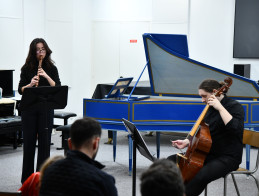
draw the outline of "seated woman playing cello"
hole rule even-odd
[[[228,97],[226,95],[228,89],[225,87],[223,93],[215,96],[215,92],[224,85],[224,82],[219,83],[217,80],[207,79],[202,82],[199,87],[199,94],[201,97],[203,102],[208,105],[208,109],[205,114],[203,120],[204,124],[208,127],[212,142],[211,147],[204,161],[203,167],[195,174],[193,178],[185,182],[186,196],[197,196],[204,190],[208,183],[226,175],[226,174],[237,169],[242,160],[243,145],[242,143],[244,124],[244,110],[242,106],[239,102]],[[172,146],[181,149],[186,147],[192,145],[192,141],[188,136],[187,139],[172,141]],[[176,155],[172,155],[167,158],[176,162]]]

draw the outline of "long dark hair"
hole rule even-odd
[[[35,66],[38,66],[38,62],[36,49],[37,49],[36,45],[39,43],[42,43],[46,51],[46,55],[44,59],[43,60],[42,66],[50,67],[54,65],[54,61],[51,59],[51,55],[52,51],[49,47],[45,40],[41,38],[35,38],[31,43],[29,49],[28,55],[26,59],[25,63],[21,69],[28,67],[32,70]]]
[[[221,81],[222,82],[219,82],[213,79],[208,79],[204,80],[199,86],[199,89],[203,89],[205,91],[209,93],[213,93],[214,88],[215,89],[217,90],[224,85],[225,85],[225,82]],[[222,93],[226,94],[228,90],[228,88],[226,88],[226,90]]]

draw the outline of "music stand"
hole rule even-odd
[[[52,109],[63,109],[66,107],[67,103],[68,86],[56,86],[54,87],[48,86],[41,87],[37,87],[37,88],[33,87],[25,88],[22,97],[19,107],[20,110],[22,111],[34,109],[43,109],[47,110]]]
[[[56,87],[47,86],[41,87],[29,87],[24,89],[23,93],[19,107],[20,111],[33,110],[45,110],[45,120],[46,118],[45,126],[44,130],[45,128],[44,134],[48,135],[48,110],[53,109],[62,109],[66,107],[67,103],[68,86],[54,86]],[[48,140],[45,141],[48,142]],[[50,137],[49,140],[50,142]]]
[[[128,97],[124,96],[123,95],[133,79],[133,77],[128,77],[130,78],[119,78],[113,86],[112,88],[106,97],[107,98],[114,98],[121,99],[126,98]]]
[[[135,196],[136,194],[136,149],[138,149],[140,153],[141,154],[152,162],[156,160],[157,158],[154,157],[150,152],[145,142],[135,125],[129,121],[123,118],[122,119],[122,120],[126,128],[130,134],[133,142],[133,157],[132,180],[132,195]]]

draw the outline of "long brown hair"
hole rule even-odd
[[[26,67],[30,67],[28,68],[32,69],[36,66],[38,66],[38,62],[36,50],[37,50],[37,47],[36,47],[38,43],[42,43],[46,51],[46,55],[44,59],[43,60],[43,66],[50,67],[54,65],[54,61],[51,59],[51,55],[52,51],[49,47],[45,40],[41,38],[35,38],[31,43],[29,49],[28,55],[26,59],[25,63],[21,69],[25,68]]]

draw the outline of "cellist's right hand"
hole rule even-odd
[[[183,139],[185,140],[178,140],[172,141],[172,146],[179,149],[182,149],[188,146],[190,142],[189,141],[188,139]]]

